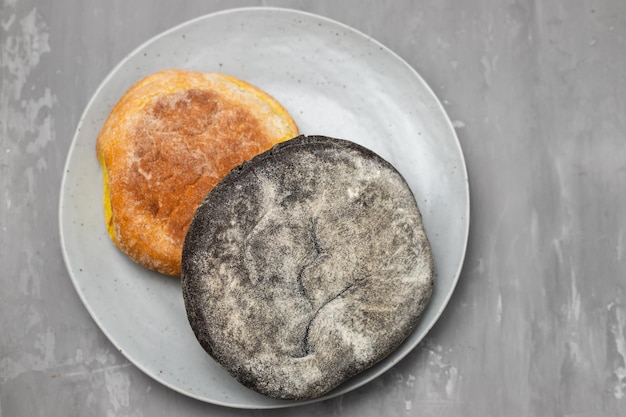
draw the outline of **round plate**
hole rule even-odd
[[[157,381],[177,391],[206,402],[240,408],[273,408],[290,406],[303,403],[269,399],[240,385],[206,354],[196,340],[187,321],[179,280],[152,272],[135,264],[113,246],[105,229],[102,201],[102,178],[95,151],[96,138],[107,116],[116,102],[136,81],[153,72],[173,67],[209,72],[221,72],[246,80],[271,94],[291,113],[304,135],[316,134],[352,140],[371,149],[389,161],[403,174],[416,196],[433,249],[437,274],[435,291],[418,327],[399,349],[375,366],[350,380],[319,400],[345,393],[370,381],[394,365],[418,344],[440,316],[456,285],[465,255],[469,225],[469,191],[465,163],[456,134],[440,102],[416,71],[394,53],[371,38],[349,27],[326,18],[298,11],[273,8],[243,8],[216,13],[195,19],[167,31],[146,42],[127,57],[108,75],[89,102],[79,123],[67,159],[60,196],[60,232],[64,260],[76,290],[94,320],[110,340],[128,360]]]

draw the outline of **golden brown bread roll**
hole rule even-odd
[[[217,73],[204,73],[181,70],[166,70],[149,75],[131,87],[113,108],[97,139],[97,156],[103,172],[105,219],[109,235],[118,248],[139,264],[168,275],[180,275],[182,247],[187,230],[196,209],[211,189],[233,168],[278,143],[298,135],[298,128],[288,113],[275,99],[252,85],[233,77]]]

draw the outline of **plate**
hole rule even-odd
[[[210,403],[239,408],[280,408],[304,403],[266,398],[240,385],[206,354],[194,337],[187,320],[179,280],[149,271],[135,264],[115,248],[106,232],[103,218],[101,173],[95,154],[96,137],[112,107],[129,87],[146,75],[167,68],[179,68],[226,73],[250,82],[271,94],[291,113],[303,134],[317,134],[351,140],[371,149],[392,163],[405,177],[417,199],[432,246],[437,273],[435,292],[417,328],[395,352],[375,366],[348,381],[317,401],[346,393],[372,380],[396,364],[420,342],[437,320],[448,302],[458,279],[465,255],[469,225],[469,188],[464,158],[453,127],[438,99],[417,72],[393,52],[370,37],[336,21],[300,11],[276,8],[244,8],[224,11],[197,18],[166,31],[140,46],[115,67],[98,88],[81,117],[68,155],[60,193],[60,232],[63,255],[71,279],[83,303],[101,330],[127,359],[152,378],[180,393]]]

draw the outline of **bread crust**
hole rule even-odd
[[[183,251],[182,289],[189,322],[200,344],[214,359],[243,384],[267,396],[283,399],[304,400],[319,397],[353,376],[372,366],[396,349],[415,328],[431,296],[434,283],[434,260],[418,206],[408,185],[393,166],[372,152],[352,142],[319,136],[300,136],[273,148],[230,172],[205,199],[197,211],[188,232]]]
[[[103,172],[105,220],[110,237],[118,248],[139,264],[167,275],[180,276],[182,247],[186,233],[196,208],[211,189],[233,168],[278,143],[298,135],[298,128],[286,110],[268,94],[246,82],[220,73],[206,73],[175,69],[158,72],[145,77],[130,88],[113,108],[97,138],[96,153]]]

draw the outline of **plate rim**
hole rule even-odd
[[[376,39],[360,30],[334,19],[315,13],[294,8],[271,6],[246,6],[223,9],[211,12],[183,21],[150,37],[131,50],[110,70],[92,93],[79,118],[69,147],[63,168],[57,210],[61,252],[66,269],[75,290],[91,318],[107,339],[123,357],[150,378],[176,392],[199,401],[225,407],[239,409],[271,409],[293,407],[328,400],[355,390],[381,376],[407,357],[423,340],[439,320],[455,291],[463,269],[468,249],[471,210],[470,187],[466,159],[455,128],[441,101],[418,71],[397,53]],[[309,400],[297,401],[275,400],[278,402],[262,406],[237,404],[206,398],[158,378],[148,369],[133,358],[129,357],[119,344],[96,317],[97,315],[81,290],[68,253],[64,228],[64,202],[66,198],[66,185],[72,156],[76,150],[81,127],[86,121],[86,116],[105,88],[125,64],[146,47],[189,25],[224,15],[250,12],[273,12],[284,13],[316,19],[342,28],[371,42],[402,64],[419,82],[436,106],[437,112],[441,114],[460,158],[458,162],[462,165],[456,168],[463,174],[465,180],[462,196],[466,201],[463,226],[464,236],[457,267],[451,282],[450,290],[446,293],[432,320],[425,326],[422,337],[410,345],[409,349],[401,356],[393,359],[378,373],[354,384],[345,390],[334,390],[321,397]]]

